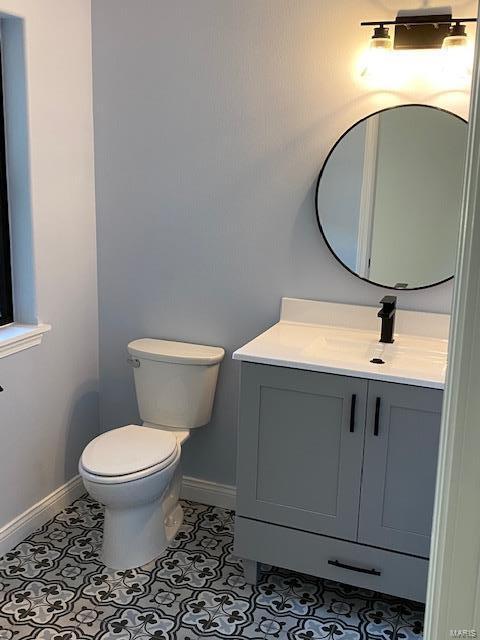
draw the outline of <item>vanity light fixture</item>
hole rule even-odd
[[[375,27],[373,35],[371,39],[370,46],[361,75],[364,77],[381,77],[387,69],[390,61],[390,57],[393,47],[393,43],[390,37],[389,28],[382,23]]]
[[[386,78],[394,72],[392,68],[396,52],[418,50],[440,50],[439,65],[442,71],[453,77],[467,79],[471,72],[471,52],[465,26],[467,22],[477,22],[477,18],[453,18],[451,13],[425,13],[400,11],[395,20],[362,22],[361,26],[374,28],[369,47],[361,72],[362,77],[367,78],[379,79]],[[394,27],[393,40],[390,35],[390,27]]]
[[[468,37],[466,33],[465,25],[460,22],[457,22],[450,27],[449,34],[444,38],[442,47],[443,59],[443,68],[444,72],[450,75],[456,74],[460,79],[469,79],[472,70],[471,57],[468,53]]]

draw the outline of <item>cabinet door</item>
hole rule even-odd
[[[239,450],[237,472],[237,511],[238,515],[351,540],[356,540],[365,422],[367,384],[366,380],[286,368],[245,363],[242,368],[239,432]]]
[[[359,526],[359,542],[425,557],[429,555],[430,539],[434,501],[442,400],[442,392],[438,390],[388,383],[371,381],[369,385],[365,447]]]

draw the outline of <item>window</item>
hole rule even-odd
[[[3,80],[1,72],[1,57],[0,60],[0,326],[13,322],[13,308],[10,245],[7,187],[5,140],[5,129],[3,99]]]

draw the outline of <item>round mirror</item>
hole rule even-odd
[[[356,123],[341,137],[329,153],[319,176],[316,193],[316,204],[319,226],[329,248],[342,265],[359,277],[379,286],[397,289],[417,289],[435,285],[453,277],[461,206],[468,124],[462,118],[441,109],[422,105],[405,105],[377,112]]]

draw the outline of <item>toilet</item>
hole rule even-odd
[[[182,524],[183,514],[179,499],[182,476],[180,464],[182,444],[188,439],[191,430],[204,425],[210,421],[220,363],[224,356],[223,348],[156,339],[144,338],[128,343],[129,361],[133,368],[138,407],[142,425],[127,425],[106,432],[92,440],[83,451],[79,464],[79,471],[86,489],[91,496],[105,507],[102,555],[103,563],[111,568],[124,570],[141,566],[162,555]]]

